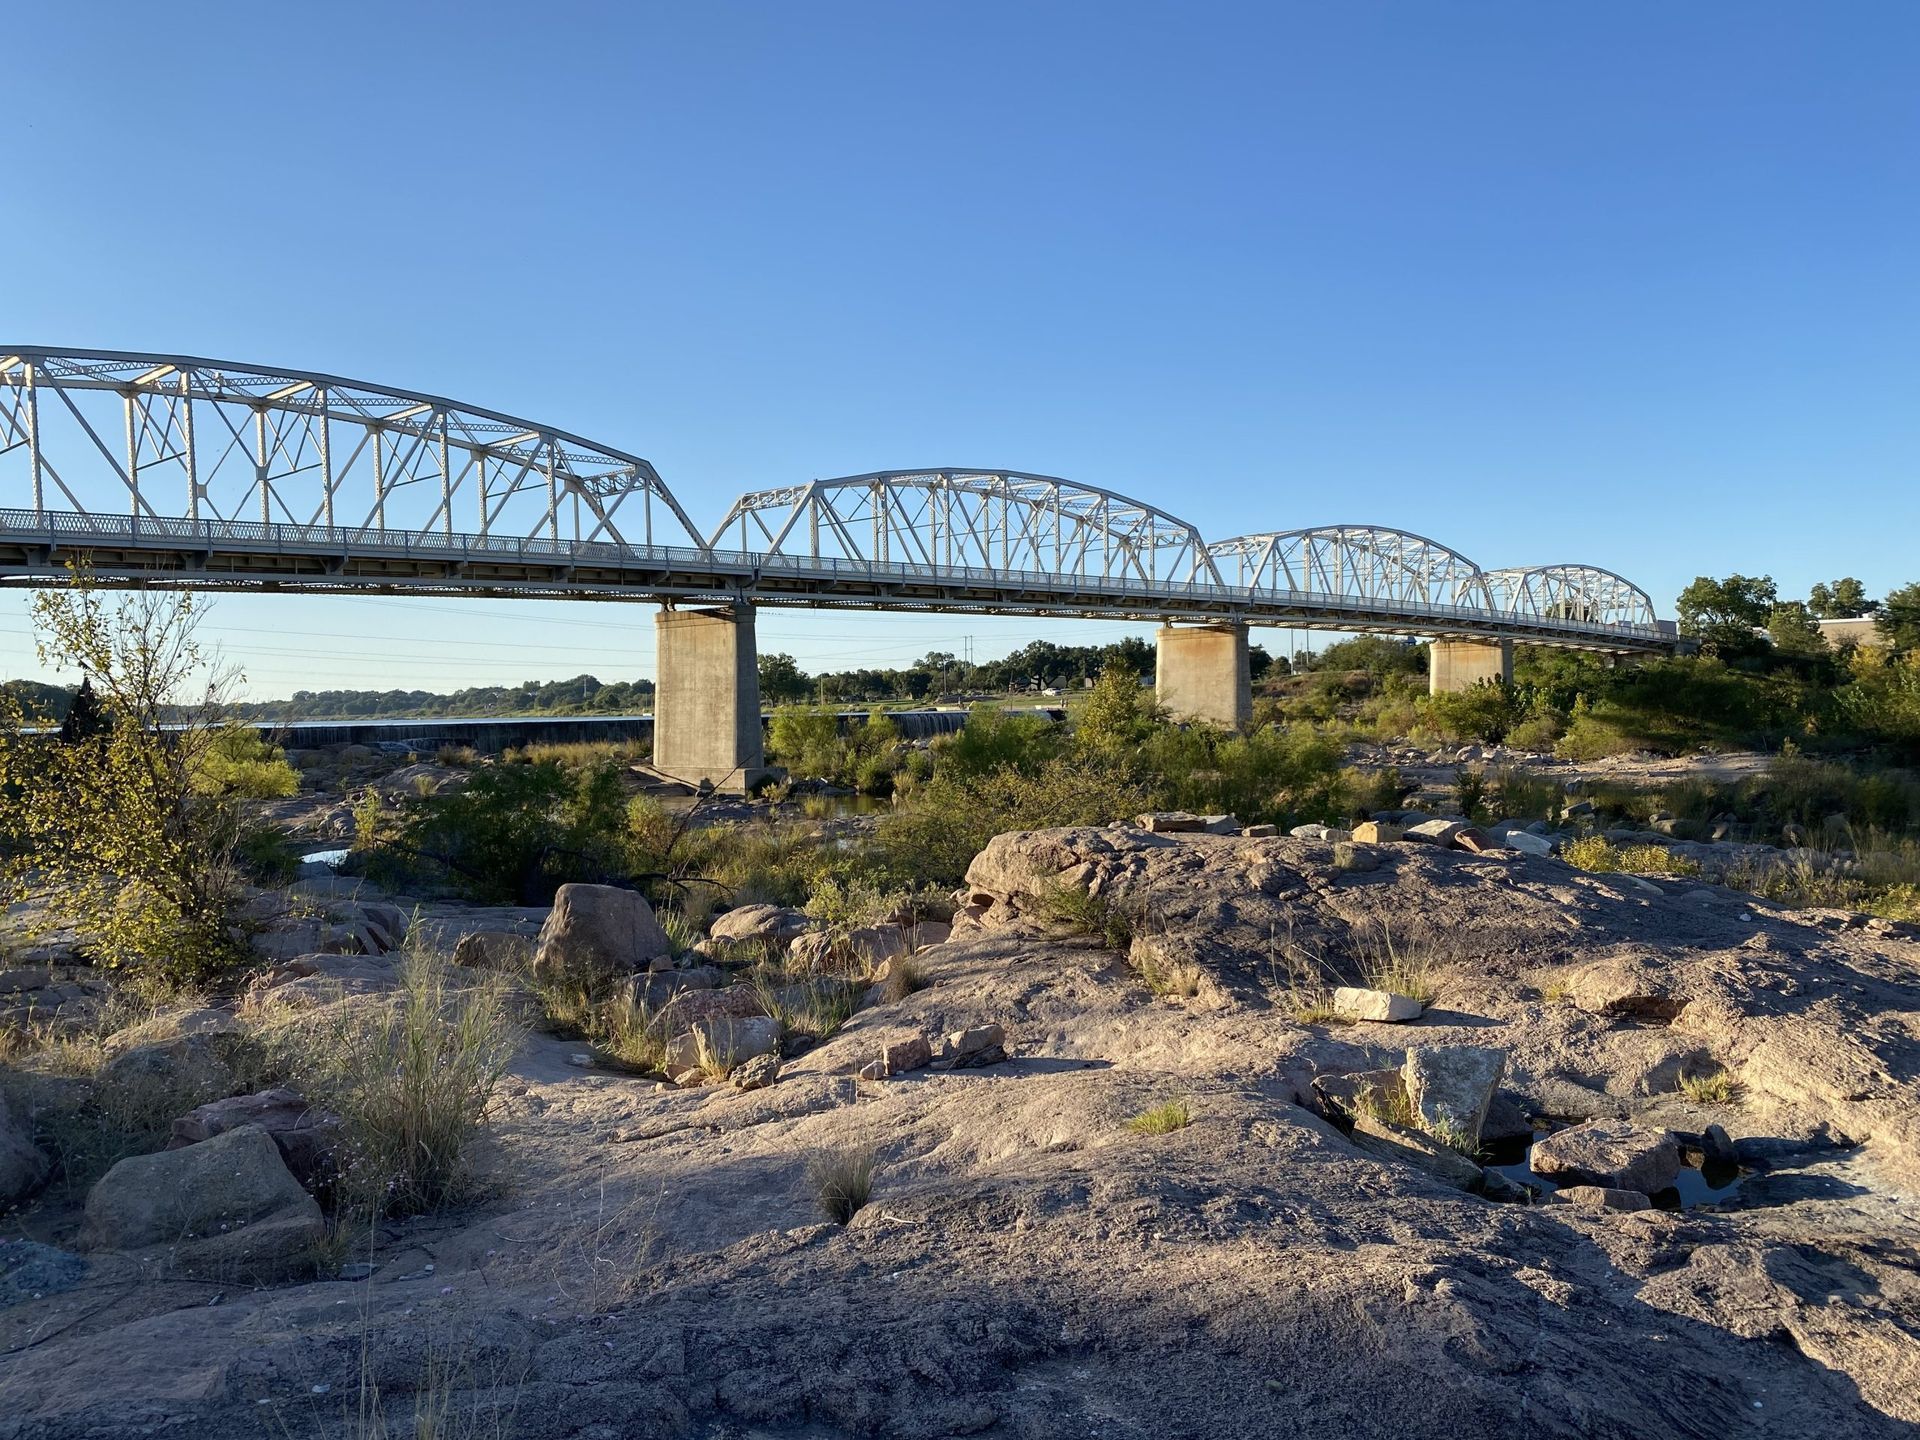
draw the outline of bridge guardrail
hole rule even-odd
[[[735,574],[754,583],[769,574],[799,580],[820,577],[855,577],[872,583],[911,582],[976,586],[998,590],[1043,589],[1051,593],[1125,598],[1151,608],[1155,601],[1186,600],[1280,610],[1319,609],[1389,620],[1477,621],[1520,626],[1533,633],[1571,638],[1661,640],[1671,637],[1660,625],[1610,624],[1424,601],[1397,604],[1335,592],[1276,590],[1175,580],[1140,583],[1081,575],[822,557],[796,560],[749,551],[489,535],[467,532],[401,532],[369,527],[131,515],[102,515],[0,508],[0,534],[29,537],[48,546],[79,548],[73,541],[140,544],[164,539],[210,549],[221,541],[266,549],[303,549],[347,556],[357,551],[428,557],[443,562],[477,558],[573,563],[590,562]]]

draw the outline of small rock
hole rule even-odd
[[[1494,837],[1476,827],[1468,826],[1460,831],[1453,842],[1460,848],[1478,854],[1504,852],[1510,848],[1504,839]]]
[[[1202,817],[1188,812],[1153,812],[1137,816],[1135,822],[1138,827],[1153,833],[1195,833],[1204,829],[1205,823]]]
[[[1506,839],[1510,847],[1525,854],[1538,857],[1547,857],[1553,853],[1554,843],[1546,837],[1528,830],[1515,830],[1507,832]]]
[[[1429,1046],[1410,1049],[1402,1068],[1410,1106],[1420,1126],[1435,1137],[1443,1136],[1463,1150],[1478,1150],[1492,1099],[1505,1072],[1506,1056],[1501,1050],[1478,1046]]]
[[[1389,1114],[1401,1112],[1405,1105],[1404,1081],[1399,1069],[1383,1068],[1342,1073],[1316,1075],[1311,1083],[1321,1113],[1330,1119],[1346,1119],[1371,1108]]]
[[[1669,1132],[1652,1130],[1624,1121],[1596,1119],[1562,1130],[1536,1143],[1530,1159],[1534,1172],[1570,1186],[1594,1186],[1652,1194],[1672,1185],[1682,1163],[1677,1142]]]
[[[1462,833],[1469,828],[1464,823],[1443,819],[1435,819],[1413,825],[1406,830],[1404,839],[1410,842],[1431,844],[1444,848],[1451,848]]]
[[[1260,823],[1247,826],[1243,832],[1248,838],[1267,838],[1276,836],[1278,832],[1278,826],[1268,823]]]
[[[722,913],[713,920],[709,933],[714,940],[736,942],[760,942],[784,951],[793,941],[813,928],[813,922],[804,912],[790,907],[771,904],[748,904]]]
[[[1375,989],[1342,986],[1335,989],[1331,997],[1333,1010],[1340,1018],[1357,1022],[1403,1023],[1419,1019],[1423,1011],[1422,1003],[1409,997]]]
[[[1459,1189],[1468,1190],[1482,1184],[1482,1170],[1476,1162],[1416,1131],[1385,1123],[1362,1113],[1354,1118],[1351,1139],[1358,1148],[1378,1156],[1414,1164]]]
[[[1706,1164],[1731,1168],[1738,1166],[1738,1155],[1735,1143],[1724,1126],[1716,1123],[1708,1126],[1702,1136],[1702,1148]]]
[[[1202,832],[1217,835],[1233,835],[1241,833],[1242,828],[1239,819],[1232,815],[1211,815],[1202,817]]]
[[[82,1248],[136,1251],[164,1247],[181,1273],[267,1284],[311,1268],[315,1249],[326,1240],[326,1225],[319,1206],[288,1170],[272,1137],[257,1125],[243,1125],[201,1143],[118,1161],[87,1196]]]
[[[1339,841],[1334,846],[1334,863],[1336,868],[1346,873],[1369,873],[1377,870],[1381,862],[1380,854],[1375,848],[1351,841]]]
[[[1291,838],[1315,841],[1321,841],[1326,838],[1328,827],[1317,823],[1307,823],[1292,827],[1288,833]]]
[[[704,1061],[710,1059],[723,1069],[729,1069],[754,1056],[778,1054],[781,1037],[780,1021],[762,1015],[749,1017],[719,1017],[701,1021],[667,1045],[665,1069],[668,1075],[677,1081],[701,1071]]]
[[[1575,1185],[1558,1189],[1547,1196],[1548,1203],[1565,1204],[1588,1209],[1600,1209],[1622,1212],[1635,1212],[1650,1209],[1652,1203],[1647,1194],[1634,1190],[1588,1185]]]
[[[750,1057],[735,1067],[729,1075],[729,1081],[734,1088],[744,1091],[754,1090],[770,1086],[778,1080],[782,1063],[777,1054],[763,1054]]]
[[[967,1068],[995,1063],[1005,1058],[1003,1027],[997,1023],[948,1034],[942,1040],[938,1059],[943,1068],[952,1069]]]
[[[271,1089],[255,1094],[224,1099],[201,1106],[174,1121],[166,1149],[173,1150],[200,1143],[246,1124],[258,1125],[274,1140],[289,1171],[309,1193],[322,1193],[333,1181],[337,1168],[336,1156],[344,1140],[344,1125],[339,1116],[309,1105],[299,1094],[287,1089]]]
[[[906,1039],[892,1043],[884,1047],[879,1057],[860,1067],[856,1072],[857,1077],[864,1080],[883,1080],[899,1074],[923,1068],[932,1063],[933,1055],[931,1046],[924,1036],[916,1035]]]
[[[1382,844],[1402,841],[1407,833],[1404,827],[1394,822],[1370,820],[1356,825],[1352,832],[1352,841],[1363,844]]]

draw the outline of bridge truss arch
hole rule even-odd
[[[1369,525],[1332,525],[1288,531],[1250,534],[1212,543],[1209,550],[1221,575],[1255,592],[1277,592],[1402,609],[1493,608],[1485,574],[1474,561],[1441,543],[1413,533]]]
[[[716,555],[729,551],[762,557],[766,562],[836,563],[971,580],[988,575],[1045,575],[1061,581],[1132,585],[1221,583],[1198,529],[1158,508],[1113,492],[1053,477],[1011,471],[945,468],[928,470],[875,472],[743,495],[707,542]]]
[[[1501,611],[1534,620],[1653,630],[1658,622],[1653,602],[1646,592],[1612,571],[1585,564],[1557,564],[1531,567],[1508,567],[1488,572],[1486,577],[1494,606]]]
[[[56,511],[76,534],[163,532],[183,525],[208,534],[245,534],[250,527],[416,545],[494,540],[701,546],[700,534],[649,462],[565,431],[433,396],[320,374],[176,355],[18,348],[0,351],[0,509],[45,517]]]

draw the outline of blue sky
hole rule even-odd
[[[1693,574],[1769,571],[1788,593],[1851,572],[1877,593],[1920,574],[1920,10],[1908,4],[841,4],[15,6],[0,59],[11,137],[1,187],[0,343],[174,351],[344,374],[532,417],[650,457],[698,521],[714,523],[740,490],[879,468],[966,463],[1061,474],[1155,501],[1213,534],[1371,520],[1438,537],[1487,565],[1590,559],[1644,583],[1663,611]],[[415,686],[652,673],[652,610],[643,606],[226,597],[208,626],[262,697],[334,685]],[[1114,624],[769,615],[761,640],[815,668],[904,662],[933,647],[993,655],[1040,635],[1077,643],[1129,633]],[[0,595],[0,672],[33,673],[22,601]]]

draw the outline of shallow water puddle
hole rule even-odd
[[[1650,1197],[1655,1207],[1674,1211],[1730,1204],[1737,1199],[1746,1176],[1738,1167],[1707,1165],[1699,1167],[1683,1164],[1674,1185]],[[1552,1132],[1537,1128],[1530,1139],[1517,1139],[1490,1145],[1488,1167],[1543,1197],[1561,1188],[1554,1180],[1535,1173],[1530,1165],[1533,1146]]]

